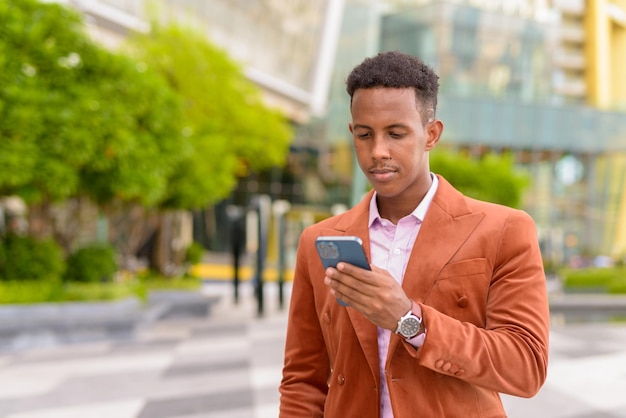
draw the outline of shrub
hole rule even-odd
[[[626,276],[622,276],[618,278],[615,278],[609,283],[608,288],[609,293],[614,294],[626,294]]]
[[[199,263],[202,259],[205,250],[203,246],[197,242],[193,241],[191,245],[187,248],[185,256],[185,263],[195,264]]]
[[[130,297],[135,297],[142,301],[147,300],[147,287],[138,281],[134,281],[126,283],[63,283],[60,278],[53,280],[7,281],[0,282],[0,304],[58,303],[75,301],[100,301],[117,300]]]
[[[124,283],[98,283],[94,282],[88,283],[71,282],[64,285],[62,297],[62,302],[77,301],[108,301],[119,300],[130,297],[136,297],[142,301],[146,299],[146,293],[144,287],[141,283],[134,282]]]
[[[14,280],[0,281],[0,304],[12,304],[37,303],[57,301],[62,298],[63,290],[63,285],[59,277],[57,278],[25,280]]]
[[[118,269],[116,254],[114,247],[108,244],[92,244],[81,248],[71,254],[67,260],[67,270],[64,277],[66,281],[73,282],[105,282],[112,281],[113,275]]]
[[[0,280],[27,280],[49,278],[59,278],[63,273],[65,269],[62,248],[51,239],[40,240],[27,236],[20,236],[13,234],[9,234],[0,240]]]
[[[562,271],[563,283],[566,289],[574,290],[595,291],[599,291],[613,293],[626,293],[626,268],[619,267],[613,268],[589,268],[573,270],[567,269]]]

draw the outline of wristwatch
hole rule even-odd
[[[422,327],[422,319],[413,314],[412,309],[399,319],[397,328],[395,332],[406,339],[410,339],[416,336],[421,333]]]

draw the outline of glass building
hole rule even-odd
[[[513,154],[517,166],[531,175],[532,185],[526,196],[523,208],[531,214],[537,223],[545,259],[560,264],[581,255],[610,255],[616,258],[622,257],[625,251],[622,221],[624,211],[623,196],[626,162],[626,115],[618,109],[599,109],[581,99],[580,90],[563,89],[563,67],[581,65],[562,58],[571,56],[572,19],[565,19],[562,10],[550,5],[536,9],[513,6],[534,2],[426,1],[397,1],[394,7],[364,0],[347,1],[336,64],[337,71],[332,86],[327,140],[338,150],[351,143],[346,127],[349,120],[348,101],[344,81],[351,68],[365,57],[381,51],[398,50],[419,56],[440,74],[440,94],[438,116],[446,125],[440,146],[462,150],[478,158],[486,152],[505,152]],[[353,163],[354,191],[351,203],[359,198],[365,186],[365,180]]]
[[[95,2],[76,0],[64,0],[74,5],[86,15],[95,38],[114,48],[132,31],[149,31],[149,21],[157,20],[162,23],[175,23],[192,27],[205,34],[208,40],[227,51],[231,58],[241,64],[247,77],[263,90],[268,105],[280,108],[295,122],[304,123],[312,116],[319,116],[325,112],[328,77],[330,73],[343,4],[343,0],[290,1],[274,0],[163,0],[152,2],[141,0],[102,0]]]
[[[247,76],[263,89],[267,102],[283,108],[298,127],[288,170],[280,169],[247,179],[239,193],[264,193],[305,204],[354,203],[361,195],[366,182],[355,167],[348,130],[349,108],[344,79],[355,64],[380,51],[396,49],[420,56],[442,76],[438,115],[446,125],[441,144],[479,157],[486,151],[512,153],[519,168],[528,172],[533,180],[523,206],[536,220],[546,257],[559,264],[579,254],[604,254],[622,258],[626,252],[626,195],[623,191],[626,172],[626,78],[622,77],[626,62],[626,11],[623,0],[347,0],[296,1],[266,0],[164,0],[158,3],[162,17],[196,25],[245,66]],[[146,30],[147,11],[142,0],[104,0],[97,2],[66,0],[84,10],[100,40],[113,45],[124,31]]]

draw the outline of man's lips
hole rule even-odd
[[[397,172],[398,171],[392,168],[385,167],[383,168],[371,168],[368,170],[370,174],[375,180],[380,181],[386,181],[390,179]]]

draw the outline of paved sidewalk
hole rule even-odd
[[[278,409],[278,387],[282,363],[286,313],[277,309],[275,292],[267,285],[266,316],[258,318],[250,286],[241,286],[241,304],[235,307],[226,282],[207,286],[206,292],[223,296],[209,318],[173,319],[159,322],[138,334],[134,340],[71,345],[0,355],[0,417],[11,418],[227,418],[253,418],[276,417]]]
[[[286,316],[276,305],[276,284],[265,284],[266,314],[262,319],[256,316],[256,306],[249,283],[241,286],[241,302],[237,307],[232,303],[231,286],[227,283],[210,283],[204,292],[223,296],[209,318],[164,320],[140,332],[134,340],[81,344],[0,355],[0,417],[11,418],[270,418],[277,416]],[[565,324],[560,316],[553,316],[551,335],[551,355],[548,380],[538,396],[528,400],[504,396],[505,406],[511,418],[609,418],[626,417],[626,324],[593,323],[581,324]]]
[[[502,397],[510,418],[611,418],[626,417],[626,340],[626,324],[595,323],[577,324],[560,324],[558,318],[553,318],[550,336],[550,356],[547,381],[537,396],[530,399],[524,399],[507,396]]]

